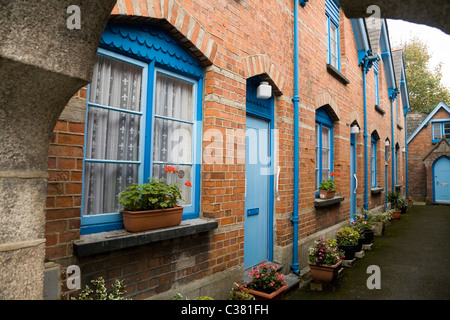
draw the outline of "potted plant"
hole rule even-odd
[[[336,192],[335,187],[335,181],[333,177],[334,175],[339,176],[341,175],[338,173],[331,172],[330,174],[330,178],[326,180],[323,180],[319,186],[319,198],[322,199],[329,199],[334,198]]]
[[[374,235],[377,236],[381,236],[384,234],[384,230],[386,225],[391,219],[391,215],[393,210],[389,210],[384,212],[383,212],[375,214],[376,213],[368,212],[367,215],[367,220],[371,222],[373,224],[374,228]]]
[[[361,250],[361,246],[357,245],[360,237],[360,233],[356,229],[349,227],[340,228],[336,234],[336,240],[339,248],[345,252],[345,259],[350,260],[354,259],[355,253]]]
[[[390,205],[391,210],[392,208],[391,218],[392,216],[392,221],[398,221],[401,217],[401,210],[404,205],[404,201],[401,200],[403,200],[398,192],[390,191],[392,192],[388,192],[387,197],[388,202]]]
[[[353,228],[357,229],[360,234],[362,234],[364,239],[362,241],[363,244],[369,244],[373,242],[374,238],[374,231],[375,227],[372,222],[367,218],[367,214],[368,212],[364,210],[364,214],[354,215],[354,219],[352,223]]]
[[[246,290],[244,290],[240,282],[234,282],[233,285],[233,287],[229,293],[228,300],[255,300],[255,297]]]
[[[263,263],[258,266],[260,267],[253,268],[252,272],[248,275],[253,279],[251,281],[242,286],[243,290],[253,295],[256,300],[264,300],[279,299],[283,298],[285,290],[289,287],[288,286],[283,276],[277,271],[278,267],[277,265],[270,266],[265,263]]]
[[[323,238],[319,238],[314,245],[309,248],[308,262],[310,269],[310,273],[315,282],[322,283],[330,283],[338,274],[339,270],[341,267],[344,256],[342,251],[338,247],[336,239],[330,239],[324,240]]]
[[[132,232],[137,232],[178,225],[182,222],[183,207],[178,205],[178,201],[182,200],[181,192],[177,184],[170,184],[166,183],[165,179],[156,179],[150,178],[148,182],[143,184],[132,184],[120,193],[118,200],[124,208],[121,212],[123,216],[123,222],[126,230]],[[178,170],[173,167],[167,166],[166,172],[178,173]],[[188,181],[184,184],[190,187],[191,183]]]

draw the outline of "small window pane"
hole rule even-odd
[[[444,123],[444,134],[445,134],[447,139],[449,139],[450,137],[450,123]]]
[[[188,181],[192,182],[191,172],[192,170],[192,166],[180,165],[173,165],[178,171],[178,173],[166,172],[165,169],[168,166],[165,164],[153,164],[153,178],[158,179],[163,179],[169,184],[178,184],[180,190],[184,201],[180,201],[180,205],[191,205],[191,189],[195,186],[189,187],[184,184]]]
[[[441,137],[441,124],[439,123],[433,123],[432,127],[433,135],[433,139],[440,139]]]

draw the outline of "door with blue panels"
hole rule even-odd
[[[356,163],[356,136],[355,134],[351,134],[350,145],[350,187],[351,185],[350,192],[350,213],[351,219],[356,213],[356,198],[357,186]]]
[[[436,160],[433,166],[433,174],[434,196],[434,202],[446,202],[450,203],[450,157],[443,156]]]
[[[251,116],[247,114],[246,123],[246,172],[245,176],[246,180],[245,211],[244,258],[244,264],[246,268],[262,262],[268,260],[269,244],[269,220],[270,174],[270,159],[269,154],[270,130],[269,121]]]

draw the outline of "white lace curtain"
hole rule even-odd
[[[118,194],[132,182],[138,182],[139,164],[121,163],[119,161],[140,161],[139,138],[141,116],[124,112],[120,110],[141,111],[142,68],[98,54],[94,70],[94,74],[90,89],[87,123],[86,162],[85,166],[84,215],[115,212],[119,212]],[[116,110],[95,106],[91,103],[103,106],[117,108]]]
[[[85,153],[85,165],[83,215],[91,215],[117,212],[121,209],[117,199],[120,192],[132,183],[139,183],[139,163],[129,163],[140,161],[140,125],[142,115],[126,112],[126,110],[141,112],[142,79],[142,68],[131,64],[98,54],[95,66],[93,79],[90,88],[87,121],[87,140]],[[153,178],[165,178],[170,183],[179,183],[185,205],[190,204],[191,188],[185,186],[185,182],[191,179],[192,169],[193,101],[194,97],[193,84],[161,73],[157,73],[154,91],[155,99],[153,124],[148,116],[146,126],[153,126]],[[169,164],[180,171],[177,175],[165,173],[165,168]],[[151,110],[146,111],[151,114]]]
[[[186,180],[191,180],[192,158],[193,112],[193,84],[180,79],[168,76],[161,73],[157,73],[155,88],[155,111],[153,146],[153,177],[166,179],[170,183],[178,183],[185,201],[184,205],[190,204],[190,188],[185,186]],[[164,169],[168,164],[180,171],[177,175],[171,173],[167,174]]]

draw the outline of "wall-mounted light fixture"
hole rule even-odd
[[[355,124],[351,126],[351,134],[358,134],[360,129],[359,128],[356,124]]]
[[[406,150],[404,146],[402,149],[402,152],[406,152]]]
[[[390,144],[389,140],[386,140],[385,142],[385,146],[388,147]]]
[[[272,88],[270,84],[268,82],[264,81],[258,86],[257,91],[257,98],[260,99],[269,99],[272,95]]]

